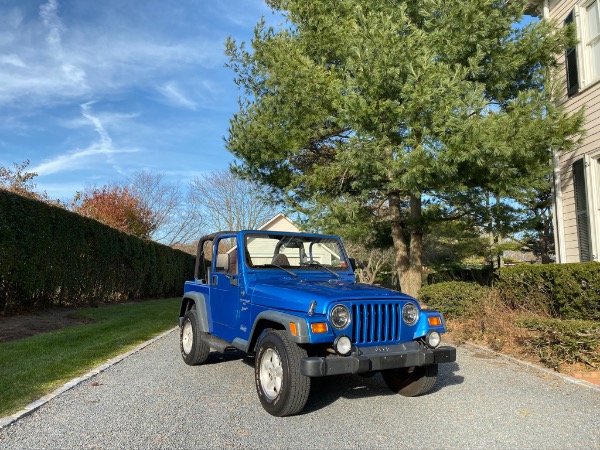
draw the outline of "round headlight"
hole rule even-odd
[[[332,325],[336,328],[341,329],[345,328],[350,322],[350,312],[346,306],[340,304],[333,307],[331,311],[330,317]]]
[[[414,325],[418,321],[419,317],[419,311],[417,307],[413,303],[409,302],[404,305],[402,312],[403,321],[408,325]]]
[[[431,331],[427,334],[426,339],[426,341],[427,345],[431,348],[435,348],[440,345],[441,340],[441,336],[439,332],[435,331]]]
[[[337,338],[334,342],[334,348],[337,353],[342,356],[348,355],[351,351],[352,347],[350,338],[348,336],[342,335]]]

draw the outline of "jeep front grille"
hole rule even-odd
[[[401,325],[402,303],[371,303],[367,304],[352,304],[353,331],[352,342],[355,344],[375,344],[396,341],[400,340]]]

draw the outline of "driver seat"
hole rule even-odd
[[[288,259],[286,255],[281,253],[279,253],[273,257],[272,262],[273,265],[277,265],[283,267],[290,267],[290,264]]]

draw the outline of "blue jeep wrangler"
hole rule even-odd
[[[352,373],[368,376],[380,371],[387,385],[394,391],[405,396],[416,396],[429,392],[436,382],[439,363],[456,361],[455,347],[440,346],[441,336],[445,331],[443,316],[437,311],[422,310],[415,299],[399,292],[355,282],[353,260],[349,259],[339,236],[268,231],[242,231],[238,232],[219,232],[203,237],[199,240],[194,281],[186,282],[179,317],[181,355],[188,365],[204,364],[212,348],[220,353],[233,348],[255,356],[255,380],[258,396],[265,410],[275,416],[288,416],[300,412],[306,404],[312,377]]]

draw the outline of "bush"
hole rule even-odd
[[[588,320],[600,320],[600,263],[591,262],[578,264],[565,264],[534,266],[521,266],[499,269],[495,284],[501,299],[510,307],[515,309],[538,313],[544,313],[556,318]]]
[[[92,220],[36,200],[32,200],[0,189],[0,311],[4,313],[63,304],[76,305],[99,301],[116,301],[130,299],[170,297],[180,294],[185,280],[193,278],[194,258],[190,255],[157,243],[139,239]]]
[[[462,267],[458,268],[449,268],[440,270],[430,273],[427,277],[427,283],[430,285],[444,282],[455,281],[460,281],[479,284],[483,286],[490,286],[494,277],[494,269],[490,267],[476,268],[465,268]]]
[[[490,294],[490,289],[474,283],[460,282],[444,282],[421,288],[419,292],[419,299],[429,307],[438,310],[443,314],[445,318],[457,318],[469,316],[473,310],[483,302]]]
[[[528,318],[517,321],[518,325],[531,331],[532,335],[524,339],[524,346],[536,354],[544,364],[557,370],[561,364],[583,363],[596,368],[600,365],[600,323],[595,321]]]

